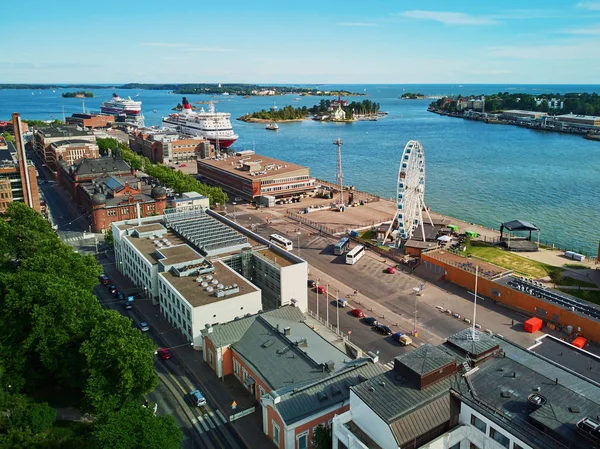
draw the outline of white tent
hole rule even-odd
[[[437,240],[443,242],[448,242],[454,239],[452,238],[454,237],[446,236],[448,235],[443,235],[439,237],[438,236]]]

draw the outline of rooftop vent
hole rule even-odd
[[[291,332],[291,328],[289,327],[285,327],[284,330],[284,335],[286,336],[290,336]]]
[[[322,391],[321,391],[317,393],[317,396],[320,401],[324,401],[327,400],[328,397],[326,393]]]
[[[330,360],[325,364],[327,369],[331,372],[333,372],[335,367],[335,362],[332,360]]]
[[[529,395],[527,400],[529,406],[532,410],[536,410],[544,405],[547,401],[545,397],[537,393],[532,393],[534,394]]]
[[[304,337],[301,338],[295,341],[296,346],[302,347],[306,347],[307,345],[307,339]]]
[[[341,395],[341,390],[338,386],[334,385],[331,388],[332,392],[334,396],[337,395]]]
[[[571,406],[568,408],[570,412],[575,414],[580,413],[580,408],[576,406]]]
[[[207,287],[206,288],[206,292],[211,293],[214,291],[214,288],[210,286],[209,286]]]
[[[263,348],[267,348],[271,346],[275,343],[275,340],[268,340],[261,344],[262,349]]]
[[[358,380],[359,382],[363,382],[367,380],[368,378],[365,376],[361,374],[358,375]]]

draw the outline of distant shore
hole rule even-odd
[[[311,118],[310,117],[295,119],[290,119],[286,120],[280,119],[263,119],[241,116],[243,117],[238,117],[236,120],[242,121],[250,123],[280,123],[295,122],[299,122],[307,120],[311,120]]]

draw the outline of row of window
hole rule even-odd
[[[271,192],[276,191],[289,190],[303,188],[315,185],[311,182],[306,182],[306,183],[287,185],[283,186],[267,187],[262,187],[262,184],[261,187],[261,192]]]
[[[147,212],[151,212],[155,210],[155,204],[151,204],[143,205],[142,203],[141,207],[143,210],[144,206],[146,206],[146,210]],[[107,209],[107,216],[116,216],[117,214],[117,208],[109,208],[111,209]],[[129,215],[130,207],[122,207],[121,210],[121,216],[125,215]]]
[[[493,439],[504,447],[510,449],[510,439],[492,426],[490,426],[489,437]],[[472,414],[471,417],[471,425],[472,425],[483,433],[487,435],[487,424],[476,416]],[[514,442],[511,449],[523,449],[521,446]],[[471,444],[471,449],[478,449],[472,442]]]
[[[299,176],[284,178],[280,178],[262,181],[262,184],[265,185],[276,183],[280,183],[291,182],[306,180],[310,179],[310,175],[301,175],[303,176]]]

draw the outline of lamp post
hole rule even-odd
[[[418,300],[417,296],[420,291],[420,287],[415,287],[414,286],[413,291],[415,294],[415,303],[414,308],[415,306],[414,315],[414,321],[413,334],[415,337],[418,336],[417,327],[417,322],[418,308],[417,310],[418,304]]]
[[[234,222],[238,223],[237,222],[236,215],[236,202],[231,203],[233,204],[233,214]]]
[[[336,304],[336,332],[339,336],[339,306],[340,308],[339,299],[339,288],[337,289]]]
[[[297,240],[298,254],[299,258],[301,256],[300,243],[300,238],[301,232],[299,231],[296,232],[297,236]]]
[[[326,320],[327,326],[329,326],[329,308],[327,303],[328,297],[328,284],[326,284]]]
[[[317,284],[316,293],[316,310],[317,320],[319,320],[319,278],[317,278],[317,281],[316,286]]]

